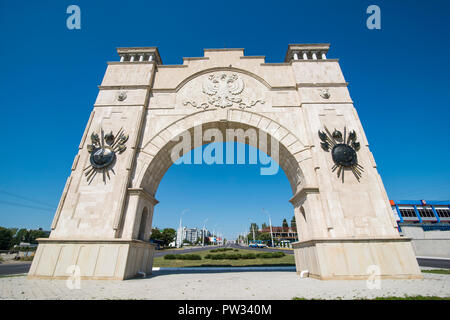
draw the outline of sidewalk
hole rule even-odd
[[[301,278],[293,271],[253,271],[241,272],[210,270],[181,271],[159,270],[146,278],[118,281],[82,280],[80,284],[80,289],[69,289],[66,280],[46,280],[28,279],[24,276],[0,278],[0,299],[148,299],[157,300],[186,299],[190,300],[201,299],[209,300],[226,299],[289,300],[295,297],[310,299],[367,299],[384,296],[433,296],[450,297],[450,275],[432,274],[424,273],[424,279],[418,280],[380,280],[380,289],[369,289],[367,282],[363,280],[341,281],[322,281],[310,278]]]

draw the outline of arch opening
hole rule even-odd
[[[198,147],[211,144],[217,142],[240,142],[251,146],[258,150],[260,156],[266,154],[272,159],[268,168],[267,163],[262,163],[261,174],[275,174],[278,166],[283,170],[287,177],[290,184],[293,196],[295,195],[301,185],[305,184],[305,177],[298,161],[295,156],[288,149],[290,145],[285,144],[266,131],[248,124],[231,121],[213,121],[190,127],[190,128],[175,136],[162,147],[152,158],[140,180],[138,186],[144,189],[153,196],[155,196],[159,185],[163,177],[169,168],[188,152]],[[206,163],[211,160],[204,159],[204,152],[200,156],[194,154],[193,164]],[[238,160],[242,158],[242,154],[237,154]],[[218,137],[223,139],[221,141],[217,141]],[[140,151],[145,153],[145,147]],[[267,170],[263,172],[265,167]]]

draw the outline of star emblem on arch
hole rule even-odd
[[[102,129],[100,131],[100,137],[95,131],[91,135],[91,144],[87,144],[87,151],[91,154],[90,159],[90,165],[83,170],[89,184],[92,182],[97,173],[102,173],[104,182],[106,182],[106,177],[110,180],[109,170],[110,170],[114,173],[112,167],[116,159],[116,154],[122,154],[126,149],[125,144],[129,137],[126,133],[125,135],[122,127],[115,136],[112,131],[106,135]]]
[[[332,172],[337,171],[338,178],[342,177],[342,181],[344,184],[344,179],[345,169],[350,169],[358,181],[360,180],[364,169],[358,162],[357,152],[360,150],[360,144],[357,140],[357,136],[354,130],[350,131],[347,136],[347,128],[344,127],[343,133],[335,128],[332,134],[325,125],[324,127],[324,131],[318,131],[318,135],[321,141],[321,146],[324,151],[329,152],[331,149],[331,154],[334,165],[332,168]]]

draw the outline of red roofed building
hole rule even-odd
[[[293,242],[298,241],[298,237],[297,232],[295,228],[287,227],[280,227],[272,226],[272,235],[274,240],[279,242],[282,241],[286,241]],[[271,227],[266,227],[268,228],[261,229],[260,232],[263,233],[271,233]]]

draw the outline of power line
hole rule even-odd
[[[8,191],[0,190],[0,194],[1,193],[17,198],[31,202],[37,203],[48,207],[52,209],[53,211],[55,208],[55,206],[41,201],[36,199],[34,199],[20,195],[9,192]]]
[[[0,200],[0,203],[7,204],[7,205],[23,207],[35,209],[50,212],[52,212],[56,209],[44,208],[36,206],[28,205],[17,203],[6,201]]]

